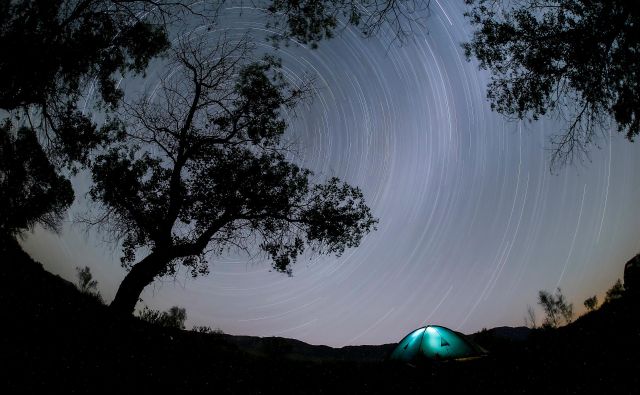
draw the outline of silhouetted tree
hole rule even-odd
[[[401,41],[407,37],[416,25],[420,25],[431,0],[276,0],[271,0],[266,7],[270,17],[270,21],[267,26],[282,29],[279,33],[270,37],[277,42],[282,38],[292,38],[299,42],[311,45],[314,49],[321,40],[333,37],[335,31],[338,26],[338,18],[344,17],[346,22],[359,28],[366,37],[374,35],[384,26],[388,26]]]
[[[78,106],[89,83],[96,88],[102,112],[108,112],[117,106],[123,94],[116,84],[121,75],[144,72],[149,61],[169,48],[167,28],[186,14],[203,17],[206,23],[215,23],[217,15],[215,11],[226,2],[196,2],[181,0],[58,0],[43,1],[23,0],[0,0],[0,51],[6,55],[0,58],[0,110],[7,110],[17,124],[28,124],[37,134],[50,162],[59,170],[63,167],[76,171],[88,165],[92,150],[103,144],[108,144],[109,135],[103,128],[99,129],[92,120],[92,112]],[[295,1],[272,0],[264,3],[269,23],[283,26],[280,37],[290,37],[302,42],[316,45],[318,41],[332,36],[340,16],[346,16],[349,23],[361,27],[366,36],[375,33],[384,24],[388,24],[403,38],[419,19],[414,14],[428,6],[429,0],[396,0],[356,2],[352,0],[313,0]]]
[[[84,268],[76,267],[76,269],[78,280],[78,288],[81,292],[94,297],[94,298],[104,304],[104,302],[100,293],[97,288],[98,282],[93,277],[89,267],[85,266]]]
[[[92,167],[94,185],[89,194],[105,208],[99,222],[123,239],[123,265],[130,270],[121,284],[111,305],[116,310],[131,313],[143,289],[158,276],[174,274],[178,262],[190,269],[193,276],[209,272],[205,253],[221,254],[231,248],[247,249],[255,244],[271,257],[275,270],[291,274],[290,264],[307,246],[321,253],[342,253],[345,248],[357,246],[363,236],[373,228],[376,222],[366,205],[361,191],[334,178],[323,184],[311,184],[312,173],[286,160],[286,146],[281,137],[287,126],[281,110],[293,110],[306,91],[304,87],[291,88],[283,79],[278,61],[270,57],[251,62],[251,48],[244,39],[233,43],[222,37],[211,49],[200,39],[192,36],[182,39],[174,50],[171,76],[164,79],[153,101],[148,96],[127,107],[127,122],[122,127],[122,137],[97,157]],[[137,261],[137,252],[149,252],[143,259]]]
[[[545,290],[539,290],[538,304],[545,310],[545,318],[543,323],[543,327],[552,328],[557,328],[564,321],[565,325],[571,323],[573,318],[573,305],[567,303],[560,288],[556,289],[555,296]]]
[[[181,19],[184,14],[202,16],[207,23],[215,23],[217,15],[213,10],[224,6],[228,1],[198,3],[184,0],[56,0],[44,1],[22,0],[0,0],[0,48],[4,54],[11,54],[0,59],[0,108],[8,111],[37,105],[53,130],[71,125],[59,125],[67,116],[80,117],[84,115],[75,108],[87,81],[94,80],[103,103],[113,107],[123,95],[116,85],[119,75],[131,72],[142,73],[151,59],[168,49],[167,24]],[[267,0],[263,8],[270,16],[270,24],[283,25],[281,36],[312,44],[332,36],[340,16],[346,16],[349,23],[361,27],[366,35],[374,34],[383,24],[390,24],[399,36],[405,36],[417,18],[417,12],[428,7],[430,0],[363,0]],[[85,125],[77,125],[81,135],[86,137]],[[88,122],[89,117],[84,117],[82,124]]]
[[[598,300],[596,295],[586,299],[584,302],[584,304],[585,308],[589,311],[593,311],[597,308],[598,304]]]
[[[102,102],[109,107],[115,106],[123,95],[116,85],[119,76],[130,72],[139,73],[144,71],[150,59],[169,48],[163,17],[181,2],[174,2],[147,0],[60,0],[42,1],[20,0],[0,0],[0,50],[8,56],[0,57],[0,108],[9,111],[23,110],[17,116],[26,118],[44,131],[46,144],[52,144],[63,161],[86,160],[86,153],[102,141],[91,119],[91,115],[78,108],[80,98],[88,82],[94,82]],[[35,111],[40,122],[33,119]]]
[[[505,1],[485,0],[465,0],[472,7],[467,14],[476,28],[472,40],[464,45],[467,57],[476,56],[482,69],[488,69],[492,75],[487,95],[493,109],[503,114],[520,119],[535,119],[553,112],[565,119],[568,127],[552,139],[553,149],[552,166],[561,165],[585,154],[599,132],[603,132],[610,119],[615,120],[619,132],[624,133],[631,142],[640,131],[640,18],[640,10],[635,1],[623,0],[600,1],[580,0]]]
[[[12,236],[16,236],[23,231],[32,229],[35,224],[39,224],[51,230],[57,230],[64,213],[73,201],[74,194],[70,182],[63,177],[58,175],[48,159],[37,139],[35,130],[24,127],[15,131],[10,121],[5,121],[0,127],[0,234]]]
[[[4,110],[3,117],[14,121],[3,125],[0,155],[2,166],[2,229],[13,234],[38,222],[50,228],[54,226],[74,198],[70,185],[60,171],[64,165],[76,171],[78,165],[86,164],[90,152],[108,137],[104,128],[98,128],[91,120],[91,114],[78,108],[81,95],[89,81],[94,81],[102,103],[110,107],[116,105],[121,95],[116,83],[119,76],[127,72],[142,73],[151,58],[163,52],[168,46],[163,17],[180,3],[150,0],[54,0],[44,1],[22,0],[0,0],[0,76],[0,110]]]
[[[531,329],[536,329],[537,327],[537,320],[535,311],[532,306],[528,305],[527,306],[527,315],[526,315],[524,320],[525,326]]]
[[[85,266],[84,268],[76,267],[77,274],[78,278],[78,287],[81,292],[95,292],[97,289],[97,282],[98,281],[94,280],[89,267]]]
[[[619,278],[616,282],[606,293],[605,299],[604,303],[608,303],[614,300],[621,298],[624,294],[625,289],[620,279]]]
[[[142,72],[150,59],[166,49],[168,44],[164,26],[153,17],[157,12],[156,1],[80,0],[57,0],[43,1],[21,0],[1,0],[0,5],[0,47],[3,53],[13,55],[2,57],[0,61],[0,108],[11,110],[31,105],[42,106],[44,114],[50,114],[49,107],[61,98],[64,104],[79,97],[83,80],[95,78],[104,103],[114,105],[121,96],[116,84],[116,72]]]

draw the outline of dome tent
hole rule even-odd
[[[400,341],[390,356],[391,360],[406,362],[416,361],[421,359],[434,360],[450,360],[477,357],[487,354],[486,350],[476,344],[464,335],[442,326],[429,325],[417,329],[408,334],[404,339]]]

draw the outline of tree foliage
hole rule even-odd
[[[90,82],[94,83],[102,103],[108,108],[116,106],[122,95],[116,84],[118,78],[125,73],[140,73],[145,69],[150,59],[164,51],[168,45],[164,24],[157,18],[171,7],[170,3],[147,0],[131,1],[109,0],[0,0],[0,49],[4,55],[0,59],[0,107],[6,119],[13,119],[3,125],[0,152],[2,164],[2,229],[13,234],[38,222],[53,229],[73,199],[71,185],[61,171],[64,166],[74,171],[88,162],[90,152],[105,141],[107,128],[97,128],[91,118],[91,114],[80,107],[80,98]]]
[[[97,288],[98,282],[94,279],[90,269],[87,265],[84,268],[76,267],[76,269],[78,280],[78,288],[81,292],[91,296],[102,303],[104,302],[100,293]]]
[[[163,1],[137,0],[128,1],[106,0],[59,0],[43,1],[21,0],[0,0],[0,48],[3,53],[13,55],[0,57],[0,109],[23,112],[22,117],[28,117],[33,126],[40,127],[46,136],[44,141],[52,146],[57,158],[66,163],[74,161],[86,161],[88,152],[102,142],[103,136],[98,133],[89,113],[78,106],[89,81],[94,83],[101,102],[107,105],[105,109],[117,106],[122,94],[116,83],[121,75],[143,72],[151,59],[166,50],[169,45],[164,23],[158,17],[162,10],[169,11]],[[39,122],[32,119],[33,111],[37,112]]]
[[[223,37],[212,47],[200,37],[190,36],[183,39],[173,51],[170,77],[165,78],[153,100],[146,96],[126,107],[126,119],[121,136],[98,156],[92,166],[94,184],[89,195],[105,209],[98,222],[123,239],[123,265],[131,269],[121,285],[111,306],[126,312],[132,312],[143,288],[158,276],[174,274],[179,263],[187,267],[194,277],[209,272],[206,254],[219,255],[231,249],[249,250],[256,245],[269,256],[276,271],[291,274],[291,264],[308,247],[321,253],[341,253],[347,248],[357,246],[362,238],[377,222],[366,205],[361,191],[335,178],[316,184],[311,182],[312,172],[286,160],[287,146],[281,138],[287,126],[283,111],[291,112],[307,92],[306,86],[293,87],[285,82],[278,61],[270,56],[254,62],[249,44],[243,40],[232,42]],[[149,253],[141,260],[137,259],[144,251]]]
[[[531,329],[536,329],[537,327],[537,320],[535,311],[533,307],[529,305],[527,305],[527,314],[525,315],[524,322],[525,326]]]
[[[266,9],[270,15],[270,22],[267,27],[279,28],[280,32],[271,38],[277,42],[283,37],[292,38],[297,41],[316,47],[320,41],[332,37],[339,24],[339,18],[343,18],[347,23],[359,28],[365,37],[369,37],[375,34],[384,26],[388,26],[399,40],[403,40],[409,36],[415,25],[420,25],[423,18],[424,11],[428,10],[430,0],[363,0],[359,1],[349,0],[270,0]]]
[[[609,303],[614,300],[616,300],[624,296],[625,290],[625,289],[620,279],[618,279],[614,285],[606,292],[605,300],[604,303]]]
[[[584,301],[584,305],[588,312],[589,311],[593,311],[597,309],[598,305],[598,300],[596,295],[593,296],[588,298]]]
[[[119,106],[122,95],[117,83],[121,76],[143,73],[151,59],[164,53],[170,47],[167,32],[170,26],[178,26],[184,15],[202,17],[205,23],[215,23],[217,14],[210,11],[222,6],[226,2],[197,2],[178,0],[58,0],[43,1],[24,0],[0,0],[0,49],[6,56],[0,57],[0,110],[5,110],[18,126],[26,125],[35,132],[46,156],[38,156],[42,161],[46,158],[59,173],[65,167],[74,172],[89,166],[93,151],[110,144],[109,140],[116,128],[115,121],[109,121],[100,129],[93,121],[93,112],[82,103],[96,91],[101,113],[112,119],[112,111]],[[289,37],[315,46],[319,40],[331,37],[341,16],[346,16],[349,22],[362,28],[367,36],[374,33],[387,22],[401,36],[405,36],[415,21],[413,14],[428,5],[428,0],[399,0],[354,2],[350,0],[317,0],[291,1],[271,0],[266,2],[269,23],[282,26],[280,37]],[[50,216],[37,212],[33,217],[44,223],[61,215],[66,197],[52,200]],[[60,193],[69,184],[58,175],[59,188],[48,189],[50,193]],[[29,197],[11,199],[33,203],[34,194]],[[51,195],[41,195],[39,201],[51,200]],[[2,163],[8,164],[14,158],[5,156]],[[28,228],[34,222],[28,218],[24,222]],[[261,127],[258,120],[251,134]],[[1,226],[16,229],[15,225],[7,224]],[[0,152],[4,155],[11,150],[7,148]],[[17,212],[25,212],[29,208],[23,207]]]
[[[10,110],[31,105],[39,105],[47,115],[49,106],[54,106],[59,99],[66,104],[77,99],[86,80],[95,78],[98,90],[105,104],[115,105],[121,96],[115,73],[142,72],[151,58],[166,49],[168,44],[164,27],[152,18],[143,19],[139,14],[151,11],[154,6],[152,1],[82,0],[57,0],[43,1],[21,0],[1,0],[0,5],[0,46],[5,54],[11,53],[16,55],[2,57],[0,61],[0,74],[4,76],[0,84],[0,108]]]
[[[78,287],[81,292],[93,292],[97,291],[97,280],[94,280],[89,267],[85,266],[84,268],[76,267],[77,274],[78,278]]]
[[[57,230],[66,210],[72,204],[74,195],[71,184],[68,180],[58,174],[50,162],[38,141],[34,130],[25,127],[15,130],[10,122],[6,121],[0,128],[0,234],[15,236],[24,231],[32,229],[34,225],[39,224],[48,229]]]
[[[567,303],[563,294],[560,288],[557,289],[554,295],[544,290],[539,290],[538,303],[543,309],[545,313],[545,317],[543,323],[543,327],[552,328],[556,328],[562,324],[568,324],[572,322],[573,318],[573,304]]]
[[[105,142],[107,135],[93,123],[91,113],[79,107],[80,99],[90,83],[95,86],[105,110],[116,108],[122,96],[117,84],[118,77],[131,73],[143,73],[150,60],[168,49],[167,27],[183,14],[203,16],[207,23],[215,23],[216,13],[206,13],[207,4],[199,4],[197,9],[190,1],[174,0],[61,0],[42,1],[24,0],[0,0],[0,48],[3,53],[12,55],[0,58],[0,109],[10,112],[17,119],[27,123],[38,133],[52,164],[58,166],[63,165],[75,170],[88,165],[91,152]],[[429,1],[410,0],[368,1],[359,4],[349,0],[331,1],[288,1],[275,0],[267,2],[266,10],[271,16],[272,23],[285,25],[282,35],[315,45],[320,40],[331,37],[340,15],[348,15],[349,22],[362,27],[368,35],[377,31],[382,24],[389,23],[400,33],[412,24],[404,24],[412,13]]]
[[[471,7],[467,14],[475,29],[472,40],[464,45],[467,58],[473,56],[479,60],[481,68],[492,72],[487,95],[493,109],[503,114],[520,119],[535,120],[548,114],[556,114],[566,121],[566,128],[552,139],[553,148],[552,167],[564,164],[587,154],[597,135],[605,131],[611,119],[617,123],[617,129],[631,141],[640,131],[640,9],[634,1],[623,0],[603,1],[578,0],[506,1],[484,0],[465,0]]]

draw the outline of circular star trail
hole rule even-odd
[[[310,75],[315,81],[315,99],[288,116],[290,125],[287,136],[297,149],[290,159],[314,171],[317,182],[335,175],[362,189],[374,214],[380,219],[378,229],[340,257],[307,254],[294,265],[292,278],[272,271],[264,258],[241,255],[213,257],[209,276],[192,280],[183,271],[174,279],[164,279],[147,288],[141,297],[153,308],[166,309],[176,304],[187,308],[188,324],[211,325],[231,334],[292,337],[314,344],[338,345],[395,343],[411,330],[426,324],[440,324],[469,334],[484,327],[522,325],[528,304],[534,306],[538,290],[560,287],[579,313],[584,299],[596,293],[600,295],[621,276],[624,262],[639,251],[640,216],[634,208],[640,196],[638,148],[608,130],[587,162],[561,169],[556,175],[549,172],[548,138],[564,126],[553,118],[535,122],[511,122],[492,112],[485,98],[488,76],[465,58],[460,44],[470,37],[470,28],[463,16],[464,6],[434,1],[424,27],[402,46],[393,41],[393,33],[384,29],[373,39],[363,39],[357,31],[346,27],[335,39],[321,43],[317,50],[295,44],[278,49],[287,79],[294,85]],[[80,228],[69,226],[60,238],[39,231],[24,242],[25,248],[52,271],[74,280],[74,266],[90,265],[106,298],[110,301],[124,275],[115,246],[105,248],[98,237],[84,237]],[[267,34],[254,9],[228,9],[224,21],[206,34],[252,35],[260,52],[274,51],[264,39]],[[136,90],[133,82],[124,81],[127,90]],[[79,211],[85,203],[81,197],[74,207]],[[83,182],[76,179],[76,187],[82,190]],[[145,84],[154,84],[152,75]]]

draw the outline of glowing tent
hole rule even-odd
[[[476,344],[464,335],[441,326],[430,325],[417,329],[408,334],[396,347],[394,351],[390,354],[390,359],[405,362],[409,362],[422,359],[431,360],[447,360],[479,357],[488,353],[484,349]]]

